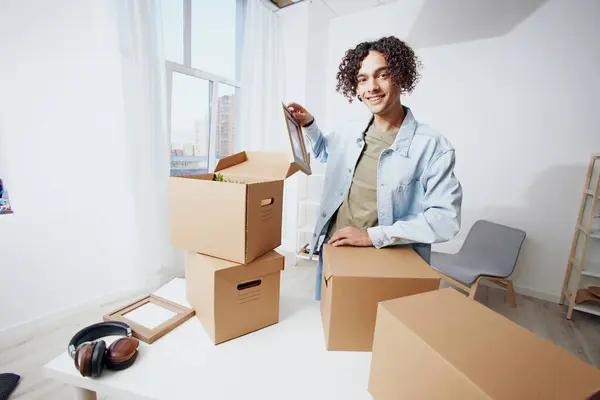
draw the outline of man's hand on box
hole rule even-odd
[[[374,246],[368,234],[367,230],[364,230],[352,227],[346,227],[348,228],[343,228],[336,231],[328,243],[335,247],[340,246],[346,246],[365,247]]]

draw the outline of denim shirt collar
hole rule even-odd
[[[408,157],[408,152],[417,128],[417,123],[411,110],[409,107],[403,105],[405,117],[393,144],[389,148],[405,157]],[[374,118],[372,114],[368,117],[367,121],[362,123],[362,133],[361,137],[363,138],[370,124],[371,124]]]

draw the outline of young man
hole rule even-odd
[[[451,240],[460,230],[460,213],[462,201],[462,187],[454,174],[455,152],[449,141],[430,127],[416,121],[410,109],[402,105],[400,96],[413,90],[420,76],[418,70],[419,62],[412,49],[396,37],[385,37],[375,41],[362,43],[347,52],[340,65],[337,75],[337,90],[351,101],[355,96],[372,112],[368,120],[350,123],[333,132],[325,134],[320,130],[312,115],[298,103],[287,104],[293,116],[300,124],[311,145],[315,158],[327,164],[324,188],[317,221],[310,248],[313,253],[323,235],[324,241],[334,246],[372,246],[379,248],[395,245],[411,246],[429,264],[431,244]],[[316,299],[320,300],[323,252],[319,250],[319,262],[316,280]]]

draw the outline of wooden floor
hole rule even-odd
[[[34,332],[20,332],[0,340],[0,372],[12,372],[21,375],[21,382],[11,399],[69,399],[71,395],[70,388],[44,376],[42,366],[65,350],[70,337],[78,330],[87,325],[99,321],[106,312],[128,302],[130,297],[108,304],[101,304],[84,311],[55,320],[41,328],[37,327]],[[517,309],[511,309],[505,301],[505,293],[501,288],[482,286],[479,291],[476,300],[548,340],[552,342],[591,364],[600,367],[600,317],[590,315],[575,311],[571,322],[565,318],[566,308],[555,304],[517,294]],[[282,292],[289,295],[313,298],[313,291],[315,280],[315,265],[305,261],[300,267],[287,267],[282,276]]]
[[[572,320],[566,320],[567,307],[552,302],[516,294],[517,308],[510,308],[505,300],[505,291],[500,288],[488,286],[480,286],[475,299],[509,319],[561,347],[585,361],[600,368],[600,317],[577,311],[573,313]]]

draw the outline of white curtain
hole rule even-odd
[[[285,90],[284,78],[285,74],[283,46],[278,16],[264,4],[263,0],[247,0],[244,28],[243,56],[241,66],[241,101],[242,107],[239,126],[241,134],[237,150],[290,151],[289,139],[286,133],[281,104],[284,100]],[[284,192],[282,250],[292,250],[295,246],[297,181],[293,177],[286,180]]]
[[[169,242],[169,235],[167,201],[167,185],[170,165],[168,128],[166,114],[166,83],[165,60],[162,38],[160,4],[159,0],[113,0],[119,23],[119,39],[121,56],[125,135],[125,144],[129,162],[128,169],[124,172],[128,175],[134,207],[134,219],[137,236],[136,251],[139,268],[147,286],[155,286],[182,272],[174,268],[174,251]]]
[[[278,17],[269,9],[265,5],[262,0],[247,0],[244,28],[243,51],[241,66],[241,101],[242,107],[239,124],[241,133],[239,142],[240,150],[286,150],[286,140],[289,151],[289,139],[284,135],[281,106],[284,93],[282,44],[280,38]]]

